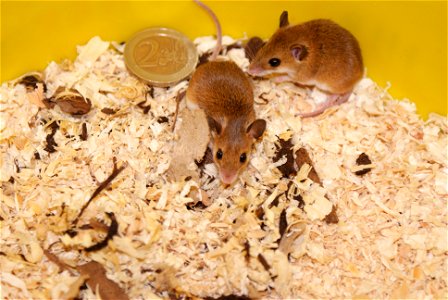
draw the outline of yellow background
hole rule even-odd
[[[224,34],[239,37],[256,35],[267,38],[277,29],[280,12],[288,9],[291,23],[301,22],[314,18],[330,18],[347,28],[359,39],[363,53],[367,74],[384,87],[388,81],[392,84],[390,92],[397,99],[407,98],[416,103],[419,113],[425,118],[430,111],[447,115],[447,1],[231,1],[204,1],[215,11],[221,22]],[[32,70],[43,70],[51,60],[59,61],[64,58],[73,59],[76,55],[76,45],[85,44],[91,37],[98,35],[105,40],[127,41],[136,31],[153,26],[166,26],[179,30],[191,38],[216,33],[212,21],[201,8],[191,1],[1,1],[1,81],[10,80]]]

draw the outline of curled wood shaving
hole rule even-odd
[[[77,61],[85,64],[90,65],[94,62],[109,48],[110,44],[109,42],[103,41],[102,41],[100,37],[96,36],[92,38],[91,38],[88,43],[84,46],[82,46],[79,52],[77,59]]]
[[[304,235],[306,231],[306,226],[307,225],[302,222],[292,224],[288,229],[286,234],[283,235],[280,241],[278,249],[287,255],[288,255],[296,250],[299,246],[300,245],[295,245],[295,243],[299,238],[300,237]]]
[[[179,285],[175,275],[176,271],[173,267],[169,266],[163,266],[159,272],[157,272],[157,275],[155,281],[151,284],[160,292],[167,292],[170,294],[174,294],[178,293],[177,288]]]
[[[45,101],[46,84],[41,79],[39,74],[39,77],[35,76],[27,76],[22,79],[22,80],[18,82],[21,83],[25,85],[27,90],[27,95],[30,102],[36,105],[41,108],[46,108]]]
[[[88,277],[85,275],[83,275],[79,277],[73,282],[72,282],[68,288],[68,291],[65,292],[62,297],[64,299],[74,299],[78,298],[81,288],[84,286]]]
[[[17,288],[23,292],[23,293],[29,297],[30,295],[26,286],[25,282],[18,277],[10,273],[2,272],[1,275],[2,280],[2,284]]]

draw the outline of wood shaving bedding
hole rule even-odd
[[[50,63],[38,80],[4,82],[0,88],[1,179],[1,292],[4,299],[77,297],[87,299],[106,293],[100,286],[81,288],[88,277],[82,272],[63,270],[43,253],[50,251],[63,263],[72,267],[96,263],[105,272],[105,276],[131,299],[180,298],[217,298],[228,294],[253,298],[447,298],[447,118],[432,113],[425,122],[416,113],[414,103],[395,100],[368,78],[361,80],[348,102],[312,119],[301,119],[295,116],[300,111],[312,109],[314,93],[289,83],[277,84],[268,80],[254,80],[257,116],[268,121],[263,140],[256,144],[249,166],[233,187],[225,188],[220,185],[215,166],[206,159],[196,167],[190,164],[187,169],[198,175],[175,180],[168,179],[177,139],[171,130],[178,92],[186,89],[188,82],[183,81],[169,89],[150,87],[128,73],[123,62],[122,48],[95,37],[86,45],[78,48],[79,57],[73,62]],[[42,101],[51,97],[60,88],[74,91],[92,103],[81,115],[71,115],[57,106],[46,108]],[[306,149],[310,157],[295,171],[281,172],[292,153],[278,156],[279,139],[286,142],[296,157],[298,149]],[[232,59],[245,70],[249,64],[243,50],[233,38],[225,37],[223,58]],[[75,226],[74,221],[95,190],[108,179],[116,164],[127,166],[90,202]],[[110,215],[119,226],[107,246],[95,251],[84,251],[106,239]],[[213,47],[214,41],[210,36],[195,41],[201,55]],[[371,162],[359,162],[363,153]],[[331,214],[336,223],[324,221]],[[361,177],[355,173],[368,169]]]

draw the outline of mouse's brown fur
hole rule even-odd
[[[276,81],[288,80],[303,85],[314,86],[330,94],[343,95],[351,92],[354,86],[363,77],[363,62],[359,44],[355,37],[347,30],[332,21],[323,19],[314,20],[293,26],[289,25],[285,11],[280,18],[280,27],[263,47],[259,51],[249,67],[249,73],[256,76],[265,76],[271,74],[281,75]],[[276,66],[272,66],[272,59],[278,59],[280,63]]]
[[[187,103],[190,108],[198,107],[203,110],[207,116],[213,139],[213,145],[214,161],[219,169],[221,180],[226,184],[232,183],[237,177],[240,171],[247,166],[253,142],[264,133],[266,124],[265,120],[256,120],[253,105],[253,89],[252,84],[241,69],[232,61],[212,61],[199,66],[191,78],[187,94]]]

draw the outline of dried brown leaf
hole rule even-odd
[[[225,47],[227,52],[233,49],[241,49],[242,47],[242,46],[241,42],[238,41]]]
[[[102,300],[128,300],[129,298],[126,294],[120,287],[118,284],[111,280],[106,276],[106,271],[100,263],[93,261],[88,262],[88,263],[78,266],[77,269],[81,274],[88,276],[87,284],[93,292],[94,291],[99,290],[99,293]]]
[[[250,261],[250,245],[248,240],[246,240],[244,244],[245,254],[245,259],[247,263]]]
[[[85,249],[87,251],[96,251],[101,249],[107,246],[108,245],[108,241],[112,239],[117,233],[118,235],[118,223],[113,213],[106,213],[111,220],[111,224],[108,228],[108,231],[106,236],[105,239],[100,242]]]
[[[83,123],[82,126],[82,131],[80,135],[80,139],[83,141],[86,141],[88,137],[87,127],[86,123]]]
[[[58,146],[54,139],[54,136],[59,128],[59,123],[58,125],[57,121],[53,121],[48,127],[49,128],[51,128],[51,133],[46,136],[46,142],[47,144],[44,150],[50,153],[56,152],[55,146],[56,147]]]
[[[63,112],[76,116],[87,114],[91,109],[92,105],[90,100],[82,95],[75,89],[68,89],[64,87],[58,87],[52,97],[46,101],[46,105],[50,108],[54,108],[54,105],[58,105]]]
[[[117,111],[117,110],[110,108],[106,108],[108,107],[101,109],[101,112],[108,115],[112,115],[116,113]]]
[[[264,210],[262,206],[260,206],[255,210],[255,214],[259,220],[262,220],[265,214]]]
[[[205,168],[205,165],[213,163],[213,154],[211,148],[207,148],[205,153],[203,157],[200,161],[195,161],[196,164],[201,171],[202,173]]]
[[[282,165],[277,167],[285,178],[287,178],[290,176],[295,176],[297,173],[294,164],[293,149],[292,138],[287,139],[289,140],[278,139],[278,141],[276,144],[276,148],[277,150],[273,159],[274,162],[276,162],[283,158],[285,155],[287,160],[285,164]]]
[[[46,92],[47,88],[46,89],[46,85],[42,78],[41,74],[37,73],[33,73],[33,74],[26,75],[19,79],[18,84],[22,84],[25,85],[27,91],[29,92],[35,90],[37,87],[38,89],[38,83],[41,83],[43,86],[43,92]]]
[[[87,202],[82,208],[76,219],[73,222],[74,225],[77,226],[76,225],[84,211],[93,199],[113,181],[121,172],[125,169],[126,165],[124,165],[117,169],[116,160],[114,157],[114,167],[111,175],[103,182],[102,182],[94,192]]]
[[[372,163],[370,159],[367,154],[363,153],[357,158],[357,160],[356,161],[357,165],[369,165]],[[356,175],[361,176],[371,171],[371,168],[366,168],[362,170],[360,170],[355,172]]]
[[[305,204],[303,198],[298,191],[297,187],[296,186],[293,181],[290,181],[287,186],[287,190],[285,193],[287,197],[288,198],[290,199],[291,198],[297,201],[298,201],[298,207],[302,209],[304,208]]]
[[[261,263],[265,270],[269,272],[269,271],[271,267],[267,261],[266,260],[264,256],[260,253],[261,254],[258,254],[257,258],[260,263]]]
[[[209,57],[210,57],[212,53],[210,52],[206,52],[202,54],[199,58],[197,65],[197,67],[209,61]]]
[[[143,101],[139,102],[137,105],[138,108],[142,109],[144,114],[146,114],[150,111],[151,107],[151,105],[150,104],[146,105],[145,106],[146,100]]]
[[[102,222],[97,220],[96,218],[91,218],[88,225],[89,227],[89,229],[94,229],[99,231],[108,232],[110,227]]]
[[[279,227],[280,239],[282,238],[286,231],[288,224],[287,222],[286,209],[283,209],[280,215],[279,222]]]
[[[339,219],[337,215],[337,205],[333,205],[332,210],[324,219],[327,224],[337,224],[339,221]]]
[[[193,203],[187,203],[186,206],[188,210],[196,210],[194,211],[199,210],[205,209],[208,207],[201,201],[199,201],[195,203],[191,202]]]
[[[311,166],[312,168],[308,175],[308,179],[309,178],[314,182],[319,183],[317,184],[322,185],[322,183],[315,169],[311,159],[306,149],[305,148],[301,148],[296,151],[296,161],[298,169],[300,169],[305,163]]]

